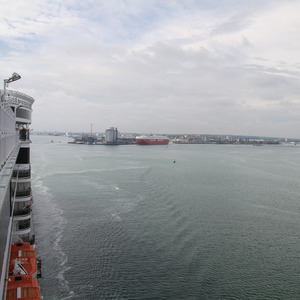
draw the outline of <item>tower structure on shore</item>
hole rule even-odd
[[[111,127],[108,129],[106,129],[105,134],[105,140],[107,144],[116,144],[118,140],[118,132],[117,128]]]

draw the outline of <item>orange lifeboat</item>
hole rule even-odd
[[[34,248],[34,246],[27,242],[24,242],[20,243],[13,243],[11,246],[11,258],[26,257],[34,257],[36,256]]]
[[[15,276],[9,276],[7,288],[7,292],[6,299],[17,300],[17,299],[32,300],[41,300],[40,291],[38,283],[36,278],[33,278],[29,275],[19,275]]]
[[[14,243],[11,247],[11,252],[9,268],[9,275],[29,275],[33,277],[37,277],[38,272],[37,261],[35,251],[33,246],[28,243]]]

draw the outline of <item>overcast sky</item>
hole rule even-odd
[[[0,73],[2,79],[10,77],[13,72],[18,72],[23,78],[8,86],[35,98],[32,128],[36,131],[89,131],[92,122],[94,132],[102,132],[110,126],[118,127],[120,132],[158,133],[209,133],[291,137],[300,138],[300,0],[142,0],[87,0],[83,1],[69,0],[52,1],[46,0],[0,1]]]

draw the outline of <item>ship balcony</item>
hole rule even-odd
[[[18,235],[23,234],[29,233],[31,230],[31,215],[27,216],[27,219],[23,219],[19,220],[18,217],[14,217],[14,227],[15,231]]]
[[[32,200],[32,196],[30,195],[25,197],[20,197],[16,198],[18,197],[15,198],[15,202],[27,202]]]
[[[21,241],[24,242],[29,242],[31,246],[35,244],[35,235],[32,226],[28,227],[30,228],[20,229],[19,229],[15,227],[14,228],[12,239],[12,242],[17,242]]]
[[[14,232],[14,236],[16,236],[22,240],[24,242],[29,241],[29,236],[31,232],[31,230],[30,226],[25,228],[24,229],[21,225],[21,227],[16,229]],[[18,240],[17,238],[16,240]]]
[[[23,208],[23,209],[15,211],[14,212],[14,218],[16,221],[25,220],[29,218],[30,218],[31,214],[31,208]]]
[[[26,202],[31,201],[32,197],[31,195],[23,197],[19,197],[17,198],[16,196],[15,201],[16,202]]]
[[[17,191],[16,194],[16,198],[20,198],[27,197],[31,196],[31,188],[26,189],[28,190],[22,191]]]
[[[32,105],[34,101],[35,100],[31,97],[25,94],[15,91],[11,90],[7,90],[6,93],[6,99],[8,103],[9,104],[16,115],[16,123],[20,125],[26,125],[31,123]]]
[[[33,227],[33,222],[31,222],[31,216],[28,217],[30,218],[23,220],[16,220],[16,217],[14,217],[13,222],[13,235],[12,240],[13,242],[20,241],[20,240],[24,242],[30,242],[34,241],[34,236],[35,238],[32,225]]]
[[[15,201],[18,202],[24,202],[31,201],[32,197],[31,193],[31,189],[29,189],[25,191],[17,191],[16,194]],[[12,196],[14,196],[13,194]]]
[[[21,145],[21,147],[27,144],[30,144],[31,142],[31,141],[29,138],[28,140],[24,140],[23,142],[23,140],[19,140]]]
[[[31,169],[29,166],[29,169],[19,170],[14,170],[13,173],[11,181],[15,183],[15,182],[22,183],[30,182],[31,180]]]
[[[11,181],[13,183],[21,184],[22,183],[29,183],[29,185],[31,181],[31,177],[26,177],[24,178],[17,178],[19,179],[15,178],[12,178]]]
[[[31,169],[31,165],[30,163],[24,164],[25,163],[19,164],[16,163],[14,167],[15,172],[16,171],[18,170],[20,171],[27,170]]]
[[[23,125],[31,124],[31,116],[30,118],[26,118],[16,117],[16,123],[20,125],[21,125],[25,124]]]
[[[30,133],[29,129],[28,129],[23,128],[19,130],[19,140],[23,142],[27,142],[26,141],[30,142]]]
[[[21,103],[20,105],[16,110],[16,123],[19,125],[24,125],[31,124],[31,120],[32,110],[31,108],[28,108],[24,106],[23,107]]]
[[[18,170],[14,170],[13,173],[13,178],[30,178],[31,176],[31,169],[29,168],[30,169]]]

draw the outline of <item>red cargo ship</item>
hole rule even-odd
[[[150,136],[137,136],[136,139],[137,143],[141,145],[161,145],[168,144],[169,142],[169,138],[164,136],[160,136],[152,135]]]

